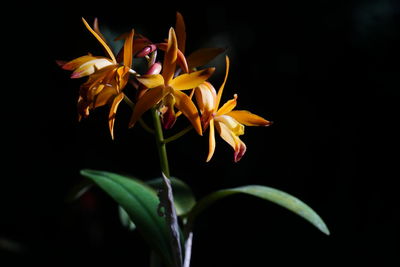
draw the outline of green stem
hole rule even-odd
[[[164,139],[162,127],[160,119],[158,112],[154,107],[151,111],[153,117],[155,134],[158,151],[159,152],[160,164],[162,172],[169,178],[170,174],[168,160],[166,148],[166,143]]]
[[[191,125],[187,127],[181,131],[172,136],[169,136],[171,137],[165,139],[164,142],[166,144],[172,141],[175,141],[176,140],[187,133],[194,128],[193,127],[192,125]]]

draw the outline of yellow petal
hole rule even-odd
[[[237,162],[240,160],[246,151],[246,146],[243,141],[241,141],[239,137],[234,134],[224,123],[215,121],[215,123],[217,130],[224,141],[226,141],[234,150],[234,161]]]
[[[133,48],[133,44],[134,30],[132,29],[128,36],[125,40],[124,47],[124,66],[131,68],[132,64],[132,57],[133,51],[132,53]]]
[[[237,101],[237,94],[235,94],[233,99],[232,99],[228,101],[218,110],[217,115],[223,115],[231,111],[236,107]]]
[[[153,88],[158,87],[164,85],[164,81],[163,76],[159,74],[154,74],[156,75],[145,75],[138,77],[137,78],[138,81],[148,88]]]
[[[184,73],[188,73],[189,71],[188,64],[185,57],[183,53],[178,49],[177,52],[177,62]],[[167,50],[168,44],[166,43],[161,43],[157,44],[157,46],[160,50],[165,51]]]
[[[216,121],[223,123],[231,132],[237,136],[245,134],[244,133],[244,126],[236,120],[233,118],[227,115],[222,115],[220,116],[215,116],[214,119]]]
[[[115,117],[118,107],[120,103],[124,98],[124,94],[123,93],[119,93],[114,99],[111,106],[109,113],[109,129],[111,134],[111,138],[114,139],[114,134],[113,130],[114,130]]]
[[[72,60],[64,64],[61,64],[61,67],[65,70],[74,70],[80,66],[92,60],[101,58],[103,57],[96,57],[89,55],[85,55]]]
[[[220,54],[226,50],[223,48],[204,48],[195,51],[188,56],[187,58],[187,62],[189,69],[197,68],[197,67],[206,65],[208,63],[213,59]]]
[[[195,91],[196,102],[197,102],[200,111],[203,113],[206,111],[213,111],[215,106],[216,100],[216,91],[214,87],[208,82],[204,82],[198,86]]]
[[[176,27],[175,25],[177,38],[178,43],[178,47],[180,51],[184,54],[185,52],[186,34],[185,25],[183,17],[181,14],[182,13],[177,12],[176,17]]]
[[[205,81],[212,75],[215,70],[215,68],[208,68],[206,69],[186,74],[179,75],[168,84],[176,90],[185,90],[194,88],[198,86]]]
[[[271,125],[271,122],[263,118],[248,111],[244,110],[235,110],[225,114],[229,116],[230,116],[239,122],[247,126],[267,126]]]
[[[174,90],[172,92],[173,96],[174,95],[176,102],[176,106],[189,120],[199,135],[202,135],[202,131],[201,124],[198,112],[196,107],[192,101],[187,95],[180,91]]]
[[[174,29],[171,27],[169,32],[168,45],[165,53],[163,65],[163,72],[162,74],[166,84],[170,84],[169,83],[172,79],[174,75],[175,71],[177,56],[178,47],[177,46],[177,41]]]
[[[230,63],[229,58],[230,57],[226,56],[226,72],[223,83],[222,84],[218,91],[217,97],[217,101],[215,109],[218,110],[218,107],[221,100],[222,95],[227,79],[228,76]]]
[[[133,127],[142,114],[157,104],[165,95],[169,93],[168,90],[164,90],[164,86],[160,86],[152,89],[149,89],[138,101],[135,106],[133,113],[130,120],[129,127]]]
[[[86,21],[83,17],[82,20],[87,29],[92,33],[95,37],[102,45],[112,60],[115,65],[117,62],[113,53],[111,49],[107,44],[102,38],[102,37],[97,34],[90,26]]]
[[[209,150],[208,155],[206,161],[207,162],[209,162],[211,159],[214,153],[216,145],[215,140],[214,120],[210,120],[209,129]]]

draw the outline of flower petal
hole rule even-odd
[[[171,27],[169,31],[169,35],[167,48],[165,53],[163,65],[163,72],[162,74],[164,79],[167,85],[171,81],[174,75],[175,71],[177,56],[178,47],[177,46],[177,41],[174,29]]]
[[[84,18],[82,18],[82,20],[87,29],[92,33],[95,37],[102,45],[112,60],[115,65],[117,62],[113,53],[111,49],[107,44],[102,38],[102,37],[97,34],[96,31],[93,30]]]
[[[227,113],[232,111],[236,106],[237,102],[237,94],[234,94],[234,98],[230,100],[229,100],[218,110],[217,115],[223,115]]]
[[[190,73],[180,75],[171,81],[169,84],[172,87],[176,90],[185,90],[194,88],[198,86],[205,81],[212,75],[215,70],[215,68],[208,68],[206,69]]]
[[[241,141],[239,137],[234,134],[224,123],[216,121],[216,123],[215,124],[220,135],[234,150],[234,161],[237,162],[242,158],[246,151],[246,146],[243,141]]]
[[[223,123],[234,135],[239,136],[244,134],[244,126],[236,120],[233,118],[227,115],[222,115],[218,116],[215,116],[214,119],[216,121]]]
[[[180,14],[182,13],[177,12],[176,15],[176,26],[175,24],[177,38],[178,44],[178,48],[183,54],[185,53],[186,35],[185,23],[182,15]]]
[[[207,162],[209,162],[211,159],[214,153],[216,145],[215,140],[214,120],[210,120],[209,127],[209,150],[208,155],[206,161]]]
[[[124,66],[131,68],[132,64],[132,60],[133,52],[132,53],[133,48],[133,44],[134,30],[132,29],[129,34],[127,38],[125,39],[124,48]]]
[[[164,85],[164,81],[163,76],[159,74],[154,74],[156,75],[145,75],[138,77],[137,78],[138,81],[148,88],[153,88],[158,87]]]
[[[111,106],[109,113],[109,128],[111,135],[111,137],[114,141],[114,131],[113,133],[114,128],[115,118],[116,112],[120,103],[124,98],[124,94],[123,93],[119,93],[114,99]]]
[[[114,65],[108,58],[100,57],[98,57],[84,63],[75,69],[75,71],[71,74],[71,78],[80,78],[86,76],[91,75],[97,71],[104,68],[109,66]]]
[[[106,41],[106,40],[104,36],[101,32],[99,28],[98,19],[96,18],[95,17],[93,25],[93,29],[101,38],[105,43]]]
[[[208,63],[217,56],[225,51],[227,49],[221,48],[203,48],[197,50],[190,54],[187,58],[187,62],[189,69],[197,68],[197,67],[206,65]]]
[[[199,135],[202,135],[202,131],[201,124],[198,112],[196,107],[190,98],[184,93],[180,91],[174,90],[172,92],[173,96],[174,95],[176,102],[176,106],[189,120]]]
[[[229,58],[230,57],[226,56],[226,72],[223,83],[222,82],[221,86],[218,91],[217,97],[217,101],[215,109],[218,110],[218,107],[221,100],[222,95],[228,76],[230,63]]]
[[[188,64],[185,57],[183,53],[178,49],[177,52],[177,62],[184,73],[188,73],[189,71]],[[161,43],[157,44],[157,46],[160,50],[165,51],[167,50],[168,44],[166,43]]]
[[[141,116],[143,113],[150,109],[154,106],[164,97],[169,93],[168,90],[164,90],[164,86],[159,86],[149,90],[139,99],[134,108],[134,110],[131,117],[129,125],[130,128],[134,126],[137,121]]]
[[[239,122],[247,126],[268,126],[272,124],[271,122],[261,117],[246,110],[235,110],[226,114],[226,115],[230,116]]]

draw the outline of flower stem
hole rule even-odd
[[[153,117],[155,134],[158,151],[159,152],[160,164],[162,172],[169,178],[170,176],[169,166],[166,148],[166,144],[164,139],[162,127],[160,119],[158,112],[154,107],[151,111]]]
[[[176,140],[187,133],[194,128],[192,127],[194,126],[190,125],[189,126],[177,133],[165,139],[164,142],[166,144],[172,141],[175,141]]]

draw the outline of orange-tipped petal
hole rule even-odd
[[[163,67],[163,72],[162,74],[167,85],[171,81],[174,75],[175,71],[177,56],[178,47],[177,46],[177,41],[174,29],[171,27],[169,32],[168,43],[164,58]]]
[[[164,86],[160,86],[155,88],[154,88],[147,91],[138,101],[135,106],[129,125],[130,128],[134,126],[137,121],[142,115],[145,112],[153,107],[167,94],[168,94],[168,90],[164,90]]]
[[[188,56],[187,58],[187,62],[189,69],[191,69],[206,65],[208,63],[217,56],[225,51],[225,49],[223,48],[204,48],[195,51]]]
[[[171,93],[174,95],[176,102],[176,106],[189,120],[199,135],[202,135],[202,130],[201,123],[198,112],[196,107],[190,98],[184,93],[180,91],[175,90]]]
[[[123,93],[119,93],[114,99],[111,106],[109,113],[109,119],[108,117],[109,123],[109,128],[111,136],[111,137],[114,141],[114,128],[115,118],[118,107],[120,103],[124,98],[124,94]]]
[[[93,30],[84,18],[82,18],[82,20],[87,29],[90,31],[101,44],[104,48],[112,60],[115,65],[117,62],[113,53],[111,49],[107,44],[102,38],[102,37],[97,34],[96,31]]]
[[[271,125],[271,122],[261,117],[246,110],[235,110],[225,114],[229,116],[230,116],[239,122],[247,126],[267,126]]]
[[[155,75],[145,75],[138,77],[137,78],[138,81],[148,88],[153,88],[158,87],[164,85],[164,80],[162,75],[158,74],[153,74]]]
[[[229,100],[218,110],[217,115],[222,115],[227,114],[227,113],[232,111],[236,106],[237,102],[237,94],[235,94],[233,99]]]
[[[131,68],[132,64],[132,60],[133,54],[132,49],[133,51],[133,44],[134,30],[132,29],[129,34],[124,43],[124,66]]]
[[[176,17],[176,27],[175,25],[177,38],[178,43],[178,47],[180,51],[182,51],[183,55],[185,53],[186,35],[185,23],[182,15],[180,14],[182,13],[177,12]]]
[[[206,161],[207,162],[209,162],[211,159],[214,153],[216,145],[215,140],[214,120],[210,120],[209,127],[209,150],[208,155]]]
[[[218,91],[217,97],[217,101],[215,109],[218,110],[219,103],[220,103],[223,91],[228,77],[230,63],[229,58],[230,57],[226,56],[226,72],[223,83]]]
[[[215,68],[208,68],[206,69],[190,73],[180,75],[171,81],[169,85],[175,89],[176,90],[185,90],[194,88],[198,86],[205,81],[212,75],[215,70]]]

